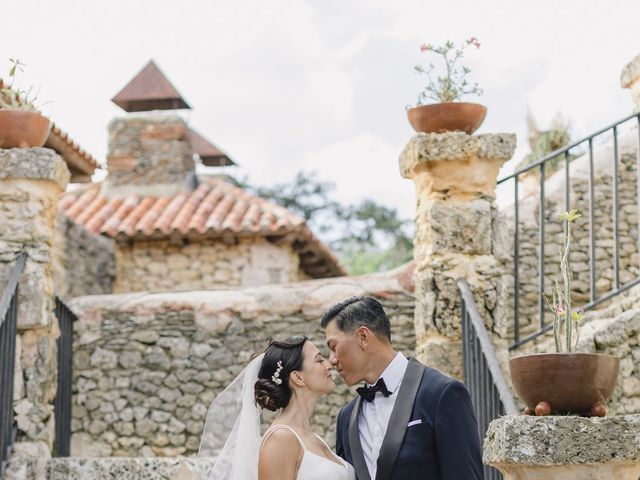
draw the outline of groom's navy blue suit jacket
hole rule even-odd
[[[462,383],[449,377],[434,369],[426,367],[419,385],[408,424],[398,454],[392,466],[386,469],[392,473],[384,479],[378,475],[378,480],[475,480],[484,478],[479,434],[468,391]],[[342,409],[338,415],[336,447],[338,455],[350,463],[354,464],[353,454],[357,454],[357,449],[352,449],[349,442],[349,425],[352,412],[358,401],[358,397]],[[362,475],[357,472],[359,480],[364,480]],[[378,463],[378,470],[380,470],[381,457]]]

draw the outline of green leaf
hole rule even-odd
[[[570,222],[570,223],[574,221],[582,216],[577,209],[572,209],[571,211],[565,212],[560,215],[561,219]]]

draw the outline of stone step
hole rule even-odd
[[[95,458],[71,457],[67,458],[54,458],[50,460],[47,480],[106,480],[121,479],[168,480],[197,480],[201,474],[209,471],[212,465],[212,460],[181,457],[161,457],[147,458],[125,457]]]

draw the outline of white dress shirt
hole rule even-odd
[[[386,397],[380,392],[376,392],[373,402],[363,401],[358,423],[362,448],[364,456],[371,478],[375,479],[379,454],[391,414],[396,401],[398,391],[402,382],[409,361],[401,353],[397,354],[383,372],[380,378],[383,378],[387,388],[392,394]]]

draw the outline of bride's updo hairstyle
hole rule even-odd
[[[291,372],[302,370],[303,362],[303,347],[307,339],[305,335],[290,337],[283,341],[271,340],[266,350],[254,389],[256,402],[261,407],[273,411],[286,407],[290,400],[292,393],[288,380]]]

